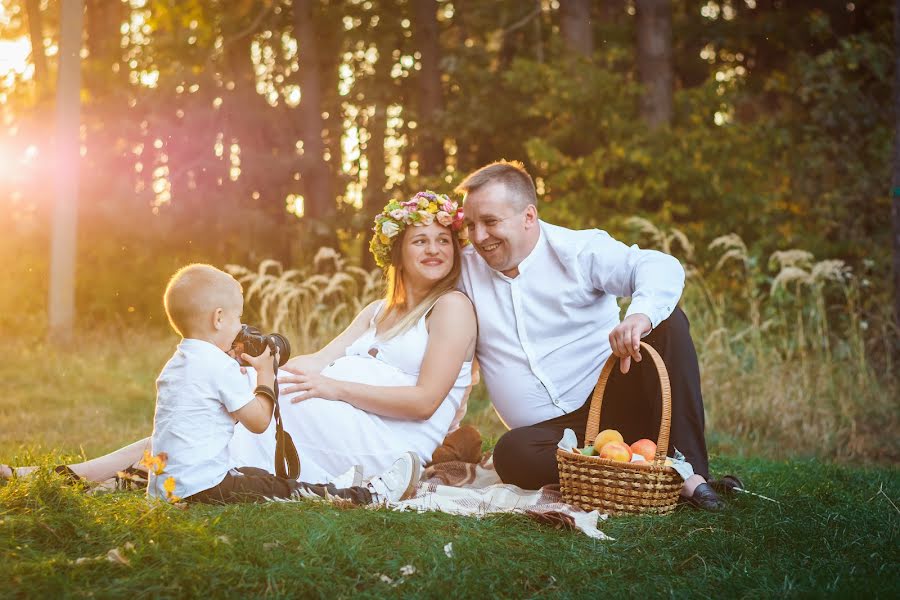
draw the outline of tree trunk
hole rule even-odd
[[[40,0],[26,0],[26,11],[28,20],[29,34],[32,50],[32,59],[35,69],[34,78],[41,93],[45,92],[48,88],[48,72],[47,61],[43,43],[42,20],[40,8]]]
[[[319,219],[332,217],[336,212],[336,204],[331,170],[324,158],[325,146],[322,135],[325,124],[322,117],[323,107],[319,49],[312,13],[312,0],[294,0],[293,5],[294,34],[297,40],[299,51],[299,69],[301,100],[298,109],[300,116],[300,136],[303,142],[304,153],[301,162],[301,177],[304,182],[305,200],[305,215],[310,218]]]
[[[77,212],[80,152],[80,56],[83,20],[83,0],[69,0],[61,4],[56,135],[57,165],[57,189],[53,217],[49,294],[49,340],[55,343],[65,343],[71,340],[74,326],[74,300]]]
[[[385,143],[387,113],[384,105],[375,105],[374,115],[368,119],[367,125],[368,139],[366,143],[366,155],[368,166],[368,173],[364,196],[363,208],[366,219],[365,239],[362,250],[361,261],[363,268],[370,269],[375,267],[374,259],[369,250],[368,242],[371,234],[370,230],[372,221],[386,202],[384,189],[386,184],[386,166]]]
[[[627,16],[627,0],[606,0],[602,3],[601,10],[602,10],[601,17],[605,23],[621,25]]]
[[[642,117],[652,129],[671,124],[673,113],[673,77],[672,22],[672,8],[670,0],[635,0],[636,13],[637,49],[636,61],[639,81],[643,84],[644,90],[640,105]]]
[[[128,69],[114,66],[120,63],[122,50],[120,46],[121,36],[120,28],[125,15],[125,5],[118,1],[110,2],[106,0],[86,0],[86,19],[87,39],[86,43],[89,54],[84,73],[85,85],[95,96],[103,92],[123,93],[128,83]]]
[[[441,85],[439,31],[437,19],[437,0],[415,0],[415,11],[414,32],[416,36],[416,44],[421,54],[421,70],[419,74],[419,122],[420,172],[427,176],[438,175],[445,169],[445,155],[442,137],[437,123],[443,108],[443,101]]]
[[[591,0],[560,0],[560,25],[563,41],[569,50],[583,56],[590,56],[594,49],[594,43],[591,22]]]
[[[895,79],[893,94],[893,101],[895,125],[895,132],[893,162],[892,209],[893,253],[894,307],[894,314],[897,331],[900,331],[900,0],[895,0],[894,23]],[[896,352],[900,352],[900,347],[895,347]],[[900,346],[899,342],[894,346]]]

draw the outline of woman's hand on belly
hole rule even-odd
[[[342,395],[341,381],[336,380],[316,372],[308,372],[297,369],[294,374],[282,375],[279,380],[280,394],[296,394],[290,401],[295,404],[311,398],[320,398],[330,400],[340,400]]]

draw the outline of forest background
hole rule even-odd
[[[74,271],[74,353],[85,349],[123,370],[111,379],[144,381],[136,430],[147,432],[152,412],[152,377],[172,350],[160,298],[169,274],[190,260],[230,266],[244,282],[252,321],[288,332],[297,349],[311,350],[341,329],[359,305],[379,295],[380,280],[366,251],[371,217],[387,200],[427,188],[448,193],[471,170],[500,158],[523,161],[537,181],[543,220],[573,228],[600,227],[627,242],[669,251],[685,263],[689,277],[684,299],[702,365],[712,443],[729,451],[886,461],[898,458],[897,326],[892,312],[891,163],[893,137],[894,17],[891,1],[727,0],[446,0],[85,0],[73,39],[83,42],[66,67],[60,59],[63,39],[74,23],[59,17],[78,0],[0,0],[0,249],[3,253],[0,329],[10,349],[28,347],[27,360],[50,361],[41,377],[76,368],[60,344],[46,344],[54,211],[61,200],[77,211]],[[27,406],[3,405],[4,449],[29,439]],[[52,144],[61,122],[77,122],[76,161],[62,165]],[[501,431],[481,389],[469,419],[493,434]],[[75,94],[65,95],[61,82],[74,71]],[[109,356],[153,354],[122,365]]]

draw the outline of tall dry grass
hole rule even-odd
[[[890,345],[897,335],[889,316],[890,303],[882,303],[883,314],[872,314],[880,304],[866,300],[872,286],[840,260],[817,260],[808,252],[795,249],[775,252],[765,260],[751,252],[735,233],[716,238],[705,250],[703,261],[686,235],[677,229],[662,230],[646,220],[635,218],[629,222],[652,246],[681,258],[688,276],[682,304],[689,318],[700,363],[709,434],[715,446],[733,452],[759,453],[772,456],[811,455],[841,459],[893,460],[899,457],[897,400],[900,392]],[[264,261],[256,271],[232,265],[227,269],[241,281],[245,290],[245,320],[289,336],[296,354],[318,350],[344,329],[360,310],[383,293],[381,273],[348,265],[337,252],[323,247],[308,268],[287,270],[275,261]],[[485,390],[479,386],[472,395],[467,421],[481,428],[487,437],[496,438],[504,429],[491,408]]]
[[[263,261],[255,271],[238,265],[229,265],[225,267],[244,287],[245,310],[244,321],[253,323],[267,331],[276,331],[288,337],[292,344],[293,354],[311,353],[323,347],[345,328],[365,306],[383,295],[382,271],[376,269],[369,271],[347,264],[342,256],[331,248],[320,248],[310,265],[304,268],[285,270],[279,262],[272,260]]]
[[[773,252],[766,260],[752,253],[736,233],[717,237],[706,248],[707,262],[696,260],[694,248],[685,235],[676,230],[663,231],[644,219],[631,219],[629,223],[646,236],[654,247],[680,256],[688,275],[682,304],[692,323],[692,333],[700,362],[708,429],[717,443],[737,450],[778,456],[813,455],[842,459],[894,460],[900,456],[898,438],[900,386],[893,362],[897,331],[890,317],[890,302],[871,297],[875,292],[869,281],[840,260],[818,260],[806,250],[792,249]]]

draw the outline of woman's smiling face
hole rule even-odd
[[[454,254],[453,231],[435,221],[431,224],[426,226],[410,226],[403,232],[402,247],[402,268],[407,276],[424,282],[438,282],[450,273],[454,263]]]

